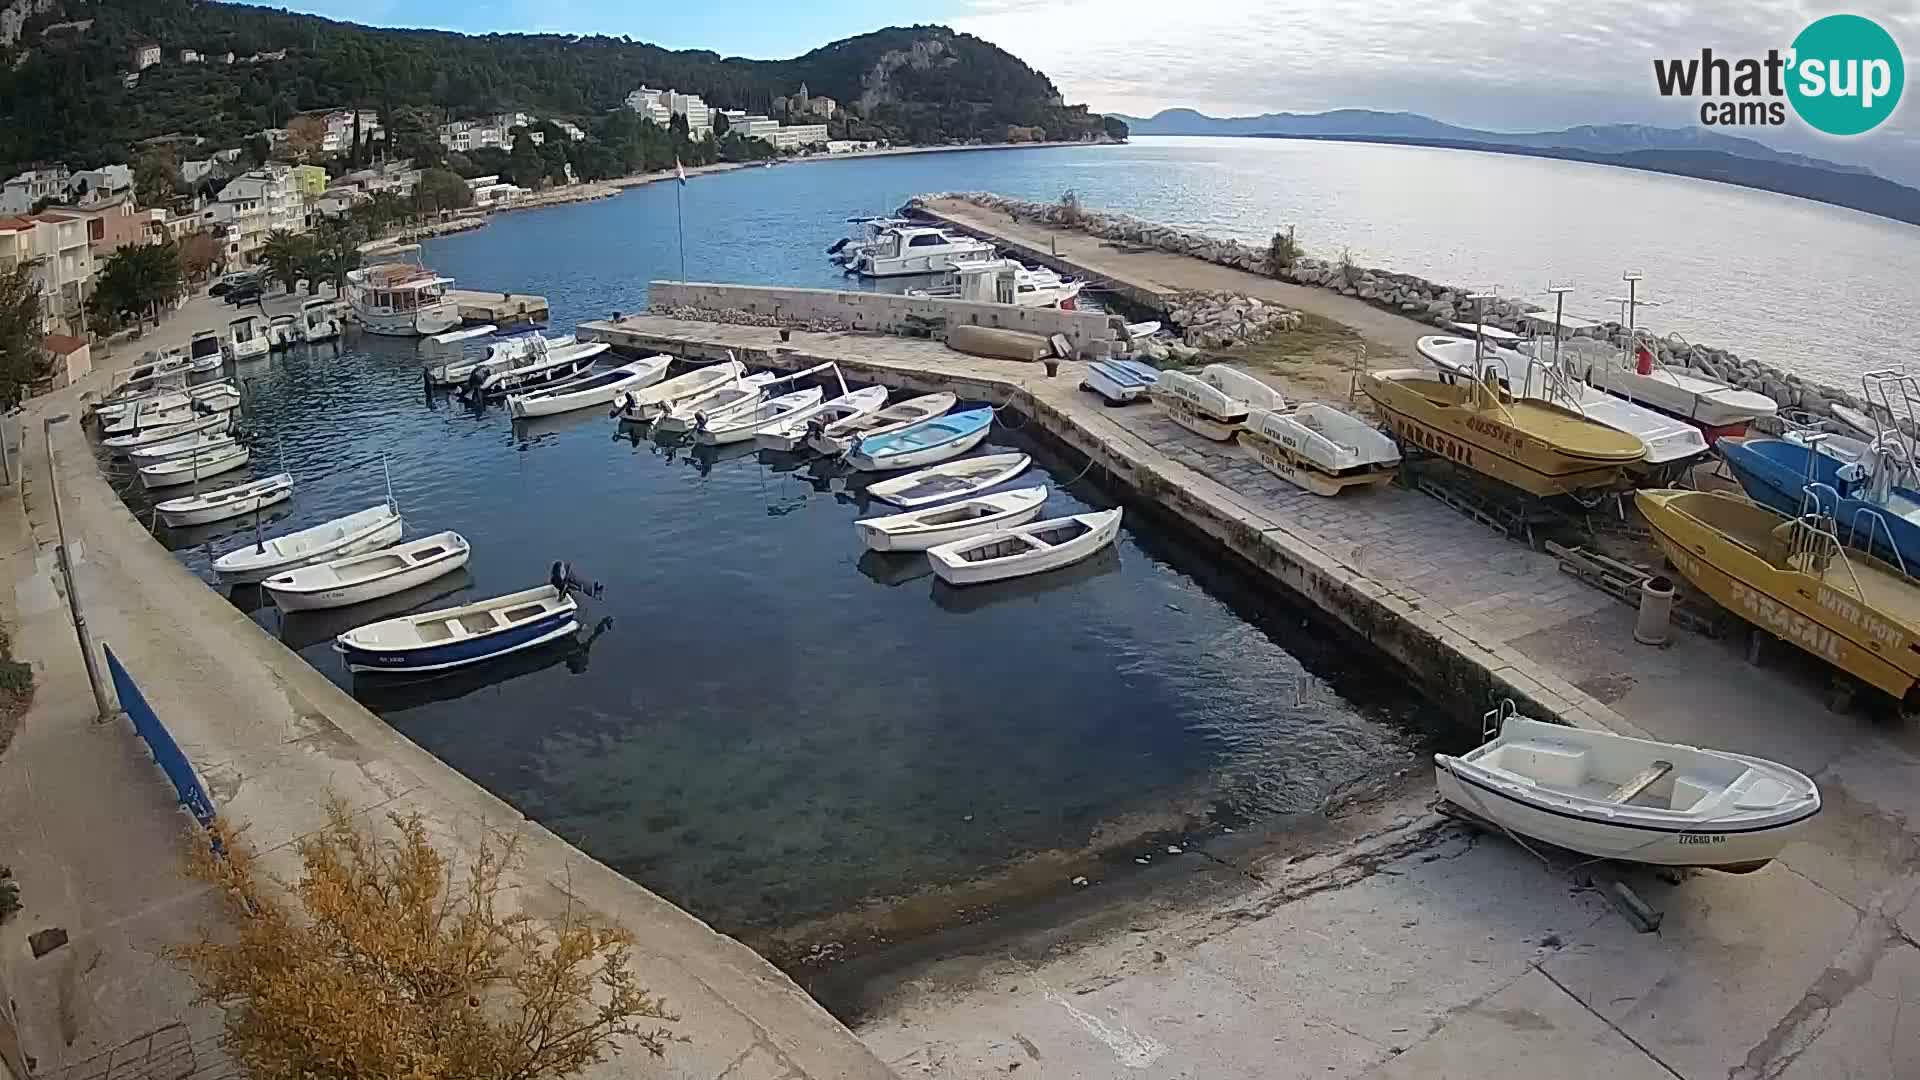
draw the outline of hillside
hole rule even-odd
[[[811,94],[831,96],[850,110],[839,136],[922,143],[1004,138],[1009,125],[1040,128],[1051,138],[1074,139],[1103,131],[1101,117],[1064,105],[1047,77],[983,40],[936,26],[893,27],[831,44],[787,61],[753,61],[702,51],[671,51],[623,38],[504,34],[478,37],[435,31],[378,29],[264,8],[176,0],[34,0],[14,42],[0,46],[0,169],[38,160],[64,160],[75,167],[127,159],[132,142],[165,134],[190,133],[227,146],[262,128],[283,125],[296,111],[355,104],[384,110],[425,105],[455,118],[511,109],[585,121],[619,106],[627,93],[642,83],[700,94],[715,106],[767,113],[775,98],[806,84]],[[160,43],[166,59],[125,87],[129,48],[138,40]],[[177,59],[182,48],[216,56],[229,50],[242,57],[286,49],[285,58],[253,64],[182,64]]]

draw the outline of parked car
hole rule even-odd
[[[263,296],[263,288],[257,281],[234,286],[226,291],[224,298],[227,303],[237,306],[260,302]]]

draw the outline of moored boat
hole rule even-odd
[[[847,452],[847,462],[859,471],[880,471],[917,468],[958,457],[983,441],[990,432],[993,416],[991,408],[984,407],[935,417],[883,434],[857,438]]]
[[[224,412],[217,412],[177,423],[147,428],[134,433],[105,439],[102,444],[117,457],[126,457],[132,450],[169,441],[186,435],[208,431],[226,431],[232,424],[231,414]]]
[[[289,349],[300,341],[301,327],[295,314],[282,314],[271,317],[264,331],[270,351],[281,351]]]
[[[426,378],[431,385],[458,386],[465,383],[479,370],[483,376],[512,367],[528,365],[544,358],[551,352],[577,343],[573,334],[548,337],[536,331],[510,337],[489,343],[485,351],[477,356],[457,356],[426,367]],[[484,330],[491,334],[491,328],[477,327],[430,337],[428,342],[443,342],[442,348],[458,351],[469,336],[480,337],[473,331]]]
[[[213,563],[214,570],[225,582],[255,582],[291,569],[344,556],[374,551],[400,540],[404,522],[396,505],[385,502],[305,529],[242,546],[219,556]]]
[[[130,451],[127,456],[135,466],[143,466],[216,449],[234,443],[234,437],[225,431],[216,430],[186,435]]]
[[[982,492],[1016,477],[1031,465],[1031,457],[1023,453],[1011,452],[948,462],[869,485],[864,490],[867,495],[906,509],[912,509]]]
[[[804,415],[796,414],[770,427],[764,428],[755,435],[755,443],[762,448],[780,451],[793,451],[805,444],[809,432],[814,426],[823,422],[829,424],[843,420],[856,420],[873,414],[885,404],[888,393],[885,387],[872,386],[847,393],[822,403],[819,408]]]
[[[841,454],[857,439],[890,433],[942,414],[953,407],[957,400],[954,394],[942,392],[915,397],[867,414],[823,422],[818,416],[808,423],[807,446],[823,454]]]
[[[1117,508],[1107,511],[1084,513],[1002,529],[928,549],[928,558],[936,576],[951,585],[978,584],[1041,573],[1067,566],[1093,555],[1111,544],[1118,534],[1123,512]]]
[[[517,417],[533,417],[556,414],[606,404],[624,392],[639,389],[660,381],[672,361],[672,357],[658,354],[603,371],[585,375],[538,390],[508,396],[507,402],[510,414]]]
[[[1389,438],[1357,418],[1331,406],[1316,402],[1303,402],[1291,408],[1255,411],[1238,434],[1239,443],[1248,449],[1261,464],[1280,477],[1317,494],[1331,497],[1350,487],[1385,484],[1393,478],[1401,458],[1398,446]]]
[[[625,421],[639,423],[652,421],[682,401],[699,398],[728,386],[746,374],[745,366],[733,360],[695,369],[647,387],[626,391],[614,399],[614,415]]]
[[[202,330],[194,333],[189,345],[189,369],[192,373],[203,374],[219,370],[224,362],[223,351],[219,335],[215,331]]]
[[[457,532],[446,531],[376,551],[340,557],[276,573],[260,583],[279,610],[287,612],[341,608],[397,594],[457,571],[470,559],[470,543]]]
[[[1818,788],[1810,778],[1784,765],[1749,756],[1536,721],[1515,714],[1509,702],[1489,718],[1499,717],[1499,733],[1465,756],[1435,754],[1435,774],[1440,796],[1469,814],[1516,834],[1588,856],[1662,866],[1699,867],[1739,873],[1761,869],[1802,832],[1822,806]]]
[[[1159,372],[1150,394],[1172,420],[1209,439],[1229,442],[1253,411],[1285,408],[1284,398],[1274,389],[1252,376],[1225,365],[1211,364],[1196,374],[1176,371]]]
[[[243,467],[250,461],[250,452],[247,447],[236,442],[230,442],[193,453],[139,467],[137,472],[143,487],[149,490],[191,483]]]
[[[460,324],[458,306],[446,295],[454,280],[438,275],[420,266],[399,263],[376,265],[348,272],[346,294],[355,319],[367,332],[391,336],[428,336],[442,333]]]
[[[1097,394],[1110,403],[1117,405],[1130,403],[1148,394],[1157,382],[1160,372],[1150,364],[1133,359],[1107,359],[1088,363],[1083,387]]]
[[[697,443],[709,446],[730,444],[754,439],[760,431],[790,419],[802,419],[818,410],[824,395],[820,388],[815,387],[769,398],[749,408],[734,410],[720,416],[705,416],[694,428],[694,438]]]
[[[886,516],[856,520],[855,525],[864,546],[870,551],[895,552],[919,551],[1030,522],[1041,513],[1050,490],[1042,485],[988,494]]]
[[[340,323],[334,312],[338,301],[323,299],[311,299],[302,304],[297,332],[298,339],[309,345],[325,343],[339,338],[341,331]]]
[[[745,376],[679,400],[663,411],[654,414],[654,427],[657,432],[668,434],[691,432],[703,422],[717,420],[758,405],[767,397],[767,388],[778,377],[768,371]]]
[[[471,373],[460,391],[469,401],[498,400],[509,395],[545,388],[574,379],[593,366],[597,359],[611,348],[605,343],[576,343],[552,348],[522,364],[494,370],[484,375],[478,370]]]
[[[270,348],[270,342],[261,327],[262,320],[258,316],[248,315],[230,321],[227,335],[222,347],[227,359],[238,362],[255,359],[268,355]]]
[[[295,485],[290,473],[281,473],[271,477],[157,503],[155,509],[164,523],[171,527],[178,527],[207,524],[246,515],[290,498]]]
[[[353,672],[423,672],[444,670],[493,659],[572,634],[578,629],[576,601],[562,588],[550,584],[453,608],[405,616],[365,625],[338,635],[333,646]]]

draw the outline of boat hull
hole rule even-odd
[[[949,460],[969,451],[986,439],[992,425],[987,424],[942,443],[894,454],[869,455],[864,451],[855,451],[846,460],[858,471],[886,471],[917,468]]]
[[[658,382],[664,374],[667,366],[664,362],[648,369],[632,371],[625,379],[571,392],[532,397],[510,396],[508,400],[510,414],[525,418],[552,415],[608,404],[622,395]]]
[[[1120,529],[1121,517],[1120,513],[1106,512],[1098,526],[1065,543],[1015,557],[993,559],[982,562],[968,562],[954,555],[956,549],[982,541],[981,536],[929,549],[929,562],[938,578],[950,585],[976,585],[1039,574],[1069,566],[1095,555],[1113,543]]]
[[[855,525],[865,549],[878,552],[918,552],[972,538],[990,532],[1017,527],[1033,521],[1044,511],[1045,495],[1030,505],[944,527],[918,530],[908,533],[889,532],[872,526],[866,521],[856,521]]]
[[[1920,529],[1908,515],[1920,509],[1920,492],[1895,487],[1889,495],[1890,507],[1855,498],[1840,497],[1839,459],[1780,439],[1727,439],[1716,446],[1748,497],[1791,517],[1801,512],[1810,464],[1812,468],[1811,480],[1824,487],[1817,490],[1820,510],[1837,521],[1841,538],[1853,546],[1892,561],[1897,556],[1909,573],[1920,573]],[[1879,522],[1870,522],[1863,513],[1877,514]]]
[[[403,518],[396,514],[378,525],[338,540],[335,544],[273,562],[233,569],[221,568],[217,559],[215,566],[221,581],[229,583],[256,583],[285,571],[332,560],[379,550],[399,541],[403,531]]]
[[[1264,467],[1277,476],[1306,490],[1325,497],[1335,496],[1350,488],[1380,486],[1390,483],[1397,473],[1398,464],[1371,464],[1337,472],[1326,471],[1292,448],[1262,432],[1248,429],[1237,432],[1239,444]]]
[[[387,650],[365,648],[336,639],[336,648],[342,655],[349,670],[358,673],[425,672],[446,670],[483,662],[536,646],[574,633],[578,630],[577,609],[568,608],[516,627],[480,637],[424,647]]]
[[[278,609],[284,612],[310,611],[342,608],[390,596],[427,583],[454,572],[468,564],[471,548],[464,546],[456,550],[450,550],[441,558],[417,564],[391,574],[320,590],[280,590],[269,584],[263,585],[263,589]]]
[[[1231,442],[1247,417],[1247,412],[1222,414],[1205,408],[1182,396],[1166,396],[1156,392],[1155,396],[1169,419],[1195,433],[1213,441]]]
[[[1137,401],[1151,392],[1156,387],[1158,372],[1149,365],[1127,360],[1107,360],[1090,363],[1085,374],[1084,386],[1112,404],[1121,405]]]
[[[186,485],[244,467],[250,461],[250,453],[245,446],[236,445],[230,448],[223,448],[209,455],[195,468],[174,468],[192,458],[175,460],[141,468],[138,474],[144,488],[151,490]]]
[[[285,484],[271,487],[259,493],[224,501],[214,505],[172,510],[161,504],[155,508],[162,521],[170,527],[198,526],[241,517],[288,500],[292,493],[292,484]]]

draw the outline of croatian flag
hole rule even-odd
[[[684,186],[687,182],[687,177],[681,162],[676,157],[675,168],[676,176],[679,183]]]

